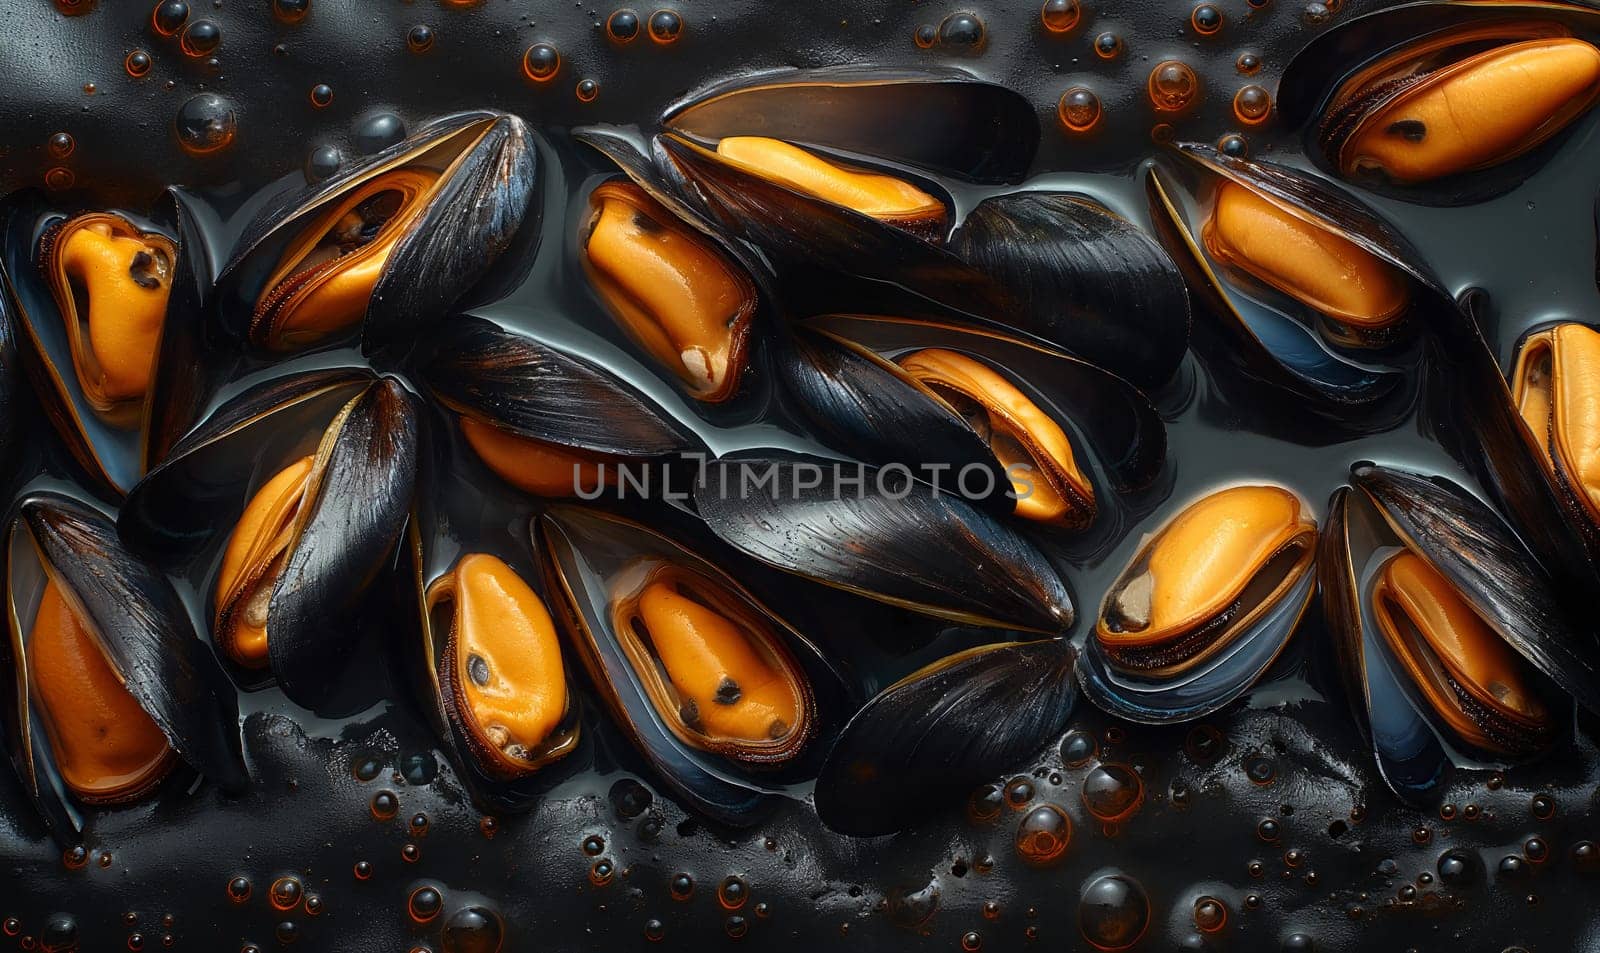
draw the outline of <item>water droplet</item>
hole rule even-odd
[[[960,942],[960,948],[967,953],[976,953],[982,948],[982,940],[980,934],[974,931],[970,931],[962,935]]]
[[[214,20],[200,19],[188,24],[183,31],[180,40],[180,47],[187,56],[194,58],[208,56],[217,49],[223,39],[220,27]]]
[[[430,823],[428,816],[422,812],[418,812],[411,817],[409,823],[409,829],[412,835],[416,837],[421,837],[426,836]]]
[[[724,933],[731,939],[741,939],[748,933],[749,925],[748,921],[743,915],[729,915],[724,922]]]
[[[274,934],[280,944],[291,945],[299,939],[299,928],[293,921],[282,921],[275,927]]]
[[[1468,886],[1475,879],[1480,869],[1477,856],[1465,850],[1456,849],[1447,851],[1440,855],[1436,865],[1441,883],[1454,887]]]
[[[630,9],[620,9],[613,12],[606,21],[606,29],[608,36],[613,42],[624,44],[632,42],[639,34],[641,26],[640,19],[637,13]]]
[[[967,811],[969,819],[976,823],[983,823],[992,821],[999,817],[1004,800],[1004,796],[1000,787],[994,784],[987,784],[975,790],[968,800]]]
[[[307,895],[304,902],[304,909],[308,916],[318,916],[324,911],[324,903],[319,895]]]
[[[1182,111],[1193,105],[1199,97],[1200,81],[1193,69],[1181,61],[1167,60],[1159,63],[1152,69],[1147,82],[1147,90],[1151,104],[1160,112],[1173,113]]]
[[[425,53],[431,49],[434,43],[434,30],[426,24],[415,24],[408,30],[406,40],[408,49],[413,53],[418,54]]]
[[[252,894],[252,885],[250,880],[244,877],[236,877],[227,884],[226,892],[229,899],[236,904],[246,902]]]
[[[499,916],[493,911],[482,906],[470,905],[457,910],[447,921],[443,929],[441,946],[443,953],[500,953],[504,937],[504,926]]]
[[[615,869],[613,863],[608,859],[602,858],[594,862],[590,870],[589,877],[590,882],[596,886],[603,887],[609,885],[614,877]]]
[[[1098,34],[1093,42],[1096,55],[1103,59],[1109,60],[1117,57],[1124,52],[1124,42],[1119,34],[1108,31]]]
[[[581,848],[584,853],[589,856],[597,856],[604,851],[605,843],[604,839],[598,835],[589,835],[581,842]]]
[[[1245,760],[1244,769],[1251,782],[1259,786],[1266,786],[1272,784],[1276,777],[1276,767],[1272,759],[1259,755],[1254,755]]]
[[[403,860],[408,863],[416,863],[420,858],[420,848],[414,843],[407,843],[402,846],[401,852]]]
[[[81,845],[76,845],[63,852],[62,859],[64,867],[71,870],[81,869],[87,865],[89,856],[86,848]],[[70,152],[70,136],[68,136],[69,148]],[[65,136],[64,133],[57,136]]]
[[[397,814],[399,806],[398,799],[394,792],[387,790],[381,790],[372,797],[369,808],[372,817],[380,821],[386,821],[393,818]]]
[[[1019,823],[1015,837],[1016,850],[1025,863],[1035,867],[1046,867],[1058,863],[1064,856],[1071,839],[1072,825],[1070,818],[1059,806],[1052,804],[1043,804],[1030,811]]]
[[[353,867],[354,876],[359,880],[366,880],[371,877],[373,870],[371,862],[363,860],[355,863]]]
[[[1190,21],[1195,32],[1203,36],[1213,35],[1219,31],[1223,24],[1223,15],[1219,8],[1208,2],[1195,7],[1191,15]]]
[[[155,5],[152,12],[152,26],[156,33],[162,36],[171,36],[177,33],[186,23],[190,13],[188,4],[182,0],[166,0]]]
[[[1534,817],[1541,820],[1548,820],[1554,816],[1556,809],[1556,802],[1551,795],[1544,793],[1539,793],[1532,798],[1530,803],[1531,811]]]
[[[587,103],[594,101],[599,94],[600,88],[598,82],[588,77],[578,82],[575,88],[575,95],[580,102]]]
[[[942,47],[952,48],[954,52],[979,53],[986,44],[987,37],[984,22],[974,13],[964,11],[951,14],[942,21],[939,27],[939,42]]]
[[[625,819],[632,819],[644,813],[653,804],[653,796],[649,789],[635,779],[623,778],[612,785],[607,795],[613,808],[619,816]]]
[[[749,889],[747,883],[740,877],[736,875],[730,875],[722,881],[718,888],[718,901],[726,909],[731,911],[741,909],[749,898]]]
[[[152,63],[151,55],[146,51],[141,49],[134,49],[127,54],[124,63],[125,70],[130,77],[137,78],[145,76],[150,70]]]
[[[1319,25],[1326,22],[1331,17],[1331,12],[1326,4],[1314,1],[1306,5],[1302,12],[1302,18],[1308,25]]]
[[[1265,121],[1270,114],[1272,107],[1271,97],[1267,90],[1261,86],[1252,84],[1240,88],[1233,99],[1234,115],[1242,122],[1248,125],[1256,125]]]
[[[1591,873],[1600,868],[1600,849],[1593,841],[1581,840],[1571,845],[1570,854],[1575,868],[1581,873]]]
[[[1081,888],[1078,921],[1081,934],[1095,949],[1113,951],[1129,949],[1142,937],[1148,925],[1150,914],[1149,901],[1141,885],[1131,877],[1118,873],[1096,876]]]
[[[309,93],[310,103],[317,109],[325,108],[333,103],[334,92],[331,86],[327,84],[316,84],[311,89]]]
[[[1013,808],[1019,810],[1027,805],[1033,798],[1035,791],[1033,783],[1025,777],[1017,777],[1010,781],[1004,789],[1004,796],[1007,804]]]
[[[1196,899],[1193,910],[1193,917],[1196,927],[1200,930],[1207,933],[1215,933],[1221,930],[1225,926],[1227,918],[1227,906],[1220,900],[1211,896],[1202,896]]]
[[[299,880],[293,877],[281,877],[271,885],[269,892],[269,898],[273,907],[280,911],[289,912],[299,905],[303,894],[303,887]]]
[[[1143,798],[1143,784],[1138,774],[1129,766],[1117,762],[1097,765],[1087,773],[1083,781],[1081,794],[1082,802],[1091,815],[1102,822],[1111,823],[1121,822],[1136,812]]]
[[[424,885],[413,890],[408,899],[407,907],[410,917],[418,923],[428,923],[438,916],[442,909],[444,900],[441,891],[432,885]]]
[[[174,121],[174,128],[180,144],[191,155],[204,155],[216,152],[228,146],[234,139],[236,132],[236,115],[232,102],[214,93],[200,93],[190,98],[178,108]]]
[[[1045,29],[1052,33],[1068,33],[1078,25],[1081,14],[1079,0],[1045,0],[1041,12],[1041,20]]]
[[[644,926],[644,934],[647,940],[651,942],[658,942],[665,937],[665,925],[658,919],[648,919]]]
[[[1533,863],[1542,863],[1548,858],[1549,852],[1548,844],[1540,837],[1530,837],[1524,842],[1523,853],[1527,860]]]
[[[353,137],[353,144],[360,154],[371,155],[400,142],[406,137],[406,126],[399,116],[391,112],[384,111],[372,114],[357,125]]]
[[[652,40],[658,44],[667,45],[674,43],[680,38],[684,25],[683,19],[677,11],[662,9],[652,14],[648,23],[648,31]]]
[[[288,24],[295,24],[305,19],[310,10],[310,0],[272,0],[272,9],[275,17],[281,22]]]
[[[529,47],[525,52],[522,62],[522,69],[525,76],[534,82],[543,83],[553,79],[559,71],[561,62],[560,54],[554,46],[548,43],[538,43]]]
[[[1099,102],[1092,92],[1083,87],[1074,87],[1062,95],[1058,108],[1062,123],[1075,131],[1084,131],[1093,126],[1099,119]],[[1098,743],[1092,733],[1081,729],[1074,729],[1067,733],[1059,747],[1063,765],[1069,768],[1081,767],[1098,756]]]
[[[1425,826],[1418,826],[1412,830],[1412,839],[1414,843],[1420,846],[1426,845],[1430,843],[1432,839],[1432,833],[1431,829]]]
[[[694,889],[694,879],[687,873],[680,872],[673,876],[669,884],[669,891],[674,900],[685,901],[692,896]]]
[[[479,825],[480,831],[486,839],[492,839],[498,832],[499,828],[499,824],[496,818],[492,816],[485,816],[480,819]]]
[[[938,37],[937,29],[931,24],[923,24],[914,31],[913,41],[918,48],[925,49],[931,48],[936,44]]]

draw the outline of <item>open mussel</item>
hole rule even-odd
[[[219,279],[238,300],[236,306],[250,317],[243,334],[255,348],[277,353],[299,350],[361,330],[363,349],[371,354],[393,345],[406,345],[423,324],[444,317],[490,270],[534,210],[537,153],[531,132],[520,117],[478,110],[439,118],[402,142],[261,214],[253,221]]]
[[[484,319],[462,317],[441,328],[420,376],[438,403],[457,417],[463,438],[488,468],[512,485],[537,496],[593,496],[618,479],[621,464],[701,451],[703,446],[696,435],[637,390],[591,360],[504,329]]]
[[[1511,189],[1538,165],[1539,152],[1600,98],[1600,51],[1591,40],[1600,21],[1592,11],[1546,3],[1505,2],[1488,4],[1414,4],[1357,18],[1321,38],[1296,57],[1287,70],[1279,106],[1294,123],[1314,118],[1312,131],[1323,161],[1339,176],[1411,201],[1446,204],[1474,201]]]
[[[286,695],[301,704],[316,705],[350,659],[344,649],[356,630],[350,618],[399,537],[410,508],[417,463],[418,427],[414,398],[394,378],[375,378],[368,372],[331,369],[275,379],[244,392],[223,405],[175,447],[171,457],[136,486],[118,520],[126,537],[181,568],[221,544],[216,572],[207,584],[213,596],[213,644],[247,677],[269,670]]]
[[[931,616],[977,625],[1059,634],[1072,625],[1074,609],[1066,585],[1044,555],[1015,530],[963,500],[958,493],[914,481],[904,466],[881,468],[811,457],[742,456],[721,458],[704,466],[694,492],[695,507],[714,533],[725,542],[764,563],[811,580]]]
[[[697,400],[714,403],[726,400],[736,392],[748,360],[751,330],[759,302],[757,287],[741,264],[727,253],[709,233],[699,229],[637,184],[623,181],[601,183],[590,195],[589,212],[580,232],[581,259],[592,286],[624,331]]]
[[[433,702],[430,713],[465,765],[481,782],[475,785],[487,800],[502,806],[520,806],[525,800],[518,785],[571,754],[582,736],[578,705],[564,663],[560,637],[544,601],[515,568],[493,553],[474,552],[461,555],[446,572],[419,588],[427,683]]]
[[[116,805],[140,799],[152,792],[180,760],[227,790],[240,791],[246,782],[233,690],[203,642],[196,637],[181,600],[169,581],[123,548],[111,519],[81,503],[50,491],[28,495],[18,504],[4,540],[5,613],[9,638],[5,650],[7,743],[18,775],[56,836],[73,841],[82,825],[81,807]]]
[[[843,689],[815,646],[725,572],[666,537],[631,521],[568,507],[555,507],[535,522],[551,604],[617,724],[662,777],[695,809],[727,824],[749,824],[788,785],[814,772],[819,738]]]
[[[1309,398],[1345,418],[1358,404],[1367,411],[1392,410],[1409,393],[1406,382],[1424,309],[1448,305],[1448,295],[1413,263],[1419,259],[1392,228],[1352,199],[1311,178],[1279,166],[1225,156],[1206,146],[1182,143],[1173,153],[1185,161],[1177,168],[1153,167],[1146,181],[1155,223],[1189,273],[1196,294],[1221,320],[1231,359],[1267,382]]]
[[[172,368],[160,355],[174,335],[163,334],[169,323],[188,323],[176,310],[192,306],[194,288],[208,280],[190,254],[181,254],[176,237],[187,211],[181,197],[169,192],[158,211],[161,225],[120,212],[96,210],[68,214],[46,206],[29,192],[8,198],[3,228],[4,262],[0,268],[17,309],[18,331],[41,360],[27,362],[45,411],[86,474],[117,496],[128,490],[164,442],[151,431],[167,432],[189,409],[171,395],[159,393],[159,384]]]
[[[1073,649],[1064,639],[1033,642],[983,645],[959,652],[923,667],[884,689],[850,718],[826,759],[816,784],[815,803],[819,818],[832,830],[857,837],[894,833],[956,803],[963,794],[1029,758],[1066,728],[1074,704]]]
[[[1579,528],[1590,538],[1600,534],[1600,332],[1586,325],[1568,322],[1537,330],[1525,336],[1520,344],[1512,377],[1512,394],[1518,410],[1542,450],[1541,459],[1556,486],[1573,509],[1585,517]]]
[[[1487,506],[1450,481],[1359,463],[1332,499],[1319,570],[1324,610],[1350,698],[1373,743],[1380,773],[1399,796],[1413,802],[1427,800],[1455,766],[1503,766],[1528,760],[1548,751],[1560,737],[1572,698],[1590,710],[1600,710],[1600,651],[1567,621],[1544,573],[1504,522]]]
[[[1251,688],[1283,650],[1314,595],[1318,528],[1298,496],[1276,485],[1245,485],[1219,490],[1193,502],[1144,544],[1107,593],[1077,671],[1088,698],[1110,713],[1136,722],[1158,724],[1190,720],[1221,709]]]

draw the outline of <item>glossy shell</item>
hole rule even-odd
[[[1521,342],[1512,376],[1512,394],[1520,414],[1543,452],[1542,459],[1555,482],[1587,518],[1588,533],[1600,526],[1600,393],[1596,390],[1600,375],[1600,333],[1583,324],[1565,323],[1531,333]]]

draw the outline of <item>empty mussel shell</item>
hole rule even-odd
[[[149,795],[179,759],[224,789],[237,792],[247,784],[233,691],[207,648],[196,636],[180,597],[166,578],[123,548],[111,519],[79,502],[51,491],[27,495],[14,508],[4,541],[5,612],[9,639],[4,653],[7,745],[24,786],[57,837],[75,841],[84,821],[79,807],[126,803]]]
[[[27,363],[46,413],[87,475],[117,496],[128,491],[143,470],[147,457],[143,443],[163,365],[157,360],[166,322],[189,300],[186,293],[172,300],[174,286],[188,287],[204,280],[180,251],[176,240],[156,225],[120,212],[93,210],[70,215],[49,208],[29,192],[10,197],[2,226],[3,260],[0,271],[16,306],[19,330],[41,359]]]
[[[1299,497],[1276,485],[1242,485],[1216,491],[1188,505],[1143,545],[1107,593],[1077,670],[1080,683],[1090,700],[1112,714],[1140,723],[1159,724],[1195,719],[1218,710],[1250,690],[1281,653],[1314,595],[1317,526]]]
[[[905,465],[881,468],[798,455],[725,457],[704,466],[694,492],[695,507],[716,536],[755,559],[788,572],[885,603],[968,624],[1057,633],[1071,627],[1074,610],[1066,585],[1044,555],[1014,529],[971,505],[947,488],[941,491],[913,480]]]
[[[936,661],[882,690],[849,720],[826,759],[814,790],[818,817],[832,830],[854,836],[874,836],[894,833],[955,802],[974,787],[1023,762],[1064,730],[1074,705],[1073,648],[1063,639],[981,645]]]
[[[666,109],[661,124],[679,135],[713,146],[725,137],[746,134],[846,156],[878,157],[936,173],[987,183],[1015,183],[1027,174],[1041,135],[1034,106],[1012,88],[979,80],[962,70],[889,70],[848,68],[774,71],[742,76],[692,93]]]
[[[617,724],[661,776],[692,808],[728,824],[750,824],[791,784],[815,773],[818,742],[843,695],[842,685],[815,646],[725,572],[676,543],[638,523],[561,505],[536,520],[534,530],[555,612]]]
[[[1580,323],[1568,322],[1532,331],[1519,344],[1511,387],[1517,409],[1536,439],[1547,472],[1573,510],[1582,515],[1579,527],[1590,538],[1600,535],[1600,332]]]
[[[1600,701],[1594,678],[1600,671],[1600,652],[1566,620],[1544,573],[1494,511],[1450,481],[1368,464],[1352,467],[1351,484],[1332,499],[1320,570],[1324,610],[1350,698],[1373,743],[1380,773],[1400,797],[1413,801],[1426,800],[1455,766],[1507,765],[1541,755],[1557,740],[1570,697],[1592,711]]]
[[[517,488],[539,496],[597,495],[601,487],[617,479],[620,463],[700,452],[704,447],[697,436],[638,390],[592,360],[502,328],[485,319],[462,317],[441,328],[434,339],[432,354],[422,367],[421,378],[436,401],[457,417],[464,440],[490,469]]]
[[[624,331],[695,399],[714,404],[729,399],[737,390],[749,358],[751,330],[760,300],[755,283],[742,265],[712,238],[633,182],[610,181],[591,191],[588,212],[580,227],[579,245],[583,267],[593,289]]]
[[[785,301],[798,313],[869,310],[942,320],[974,322],[1040,340],[1115,371],[1142,386],[1157,387],[1169,379],[1184,356],[1188,333],[1188,303],[1181,275],[1164,250],[1137,227],[1091,199],[1070,193],[1031,191],[990,196],[977,204],[948,236],[927,236],[833,199],[732,162],[711,148],[668,132],[660,140],[667,159],[705,202],[709,215],[731,233],[759,247],[771,262]]]
[[[1482,200],[1515,187],[1542,163],[1550,143],[1600,98],[1600,51],[1592,41],[1600,29],[1600,15],[1575,5],[1523,2],[1480,4],[1421,3],[1369,14],[1329,31],[1295,57],[1286,70],[1279,99],[1280,113],[1294,123],[1308,121],[1320,158],[1337,175],[1406,200],[1434,204],[1459,204]]]
[[[444,317],[488,272],[535,210],[537,154],[531,131],[517,115],[476,110],[439,118],[402,142],[265,211],[252,222],[219,278],[241,313],[251,315],[241,333],[256,348],[275,353],[298,350],[360,330],[363,350],[369,354],[408,344],[424,324]]]
[[[1145,182],[1157,228],[1185,268],[1198,297],[1222,322],[1221,331],[1235,352],[1228,357],[1265,381],[1305,397],[1346,419],[1356,407],[1375,414],[1409,404],[1408,369],[1416,359],[1411,342],[1426,325],[1420,316],[1428,309],[1448,306],[1449,298],[1433,278],[1414,263],[1420,259],[1391,227],[1351,198],[1314,179],[1280,166],[1224,156],[1208,146],[1184,143],[1173,150],[1181,165],[1152,168]]]

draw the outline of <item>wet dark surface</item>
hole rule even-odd
[[[462,936],[477,906],[503,922],[506,949],[679,948],[747,944],[787,947],[1074,949],[1114,928],[1080,897],[1128,899],[1105,875],[1131,877],[1148,898],[1148,926],[1137,949],[1600,949],[1591,897],[1600,874],[1595,793],[1600,757],[1585,730],[1540,763],[1502,773],[1462,771],[1431,811],[1402,807],[1378,780],[1338,680],[1315,606],[1268,683],[1202,725],[1157,730],[1113,722],[1080,701],[1072,723],[1096,741],[1082,762],[1057,742],[995,783],[1027,779],[992,820],[953,803],[938,818],[892,838],[856,840],[829,833],[801,801],[745,832],[714,827],[679,808],[586,693],[584,748],[529,814],[486,813],[470,801],[418,704],[403,625],[375,612],[346,699],[318,717],[266,689],[240,695],[252,791],[239,799],[174,781],[152,802],[88,814],[81,862],[47,837],[9,773],[0,778],[0,913],[0,949],[39,949],[71,932],[83,949],[320,949],[489,950]],[[1320,23],[1297,2],[1219,3],[1221,30],[1198,36],[1186,5],[1089,3],[1072,32],[1047,34],[1034,4],[977,5],[985,42],[919,48],[913,36],[961,9],[934,5],[683,4],[677,41],[654,43],[645,22],[629,44],[606,40],[607,6],[318,2],[296,23],[275,20],[268,0],[189,5],[221,30],[214,66],[154,32],[147,3],[104,0],[84,16],[64,16],[43,0],[7,9],[0,191],[72,183],[45,196],[56,206],[111,205],[148,213],[164,185],[188,188],[217,263],[268,194],[300,187],[314,153],[332,147],[349,163],[394,131],[382,112],[413,129],[437,114],[482,105],[521,113],[541,134],[543,238],[526,282],[473,312],[602,359],[695,429],[713,451],[800,445],[784,408],[746,404],[702,417],[621,337],[584,284],[573,254],[587,189],[612,170],[564,129],[594,122],[649,124],[665,105],[703,84],[752,70],[795,65],[957,66],[1017,89],[1037,106],[1044,133],[1030,184],[1072,187],[1147,225],[1139,165],[1158,153],[1144,80],[1157,61],[1179,57],[1198,71],[1202,100],[1174,123],[1176,138],[1209,141],[1242,130],[1255,155],[1306,168],[1298,135],[1275,122],[1244,130],[1230,114],[1233,91],[1253,82],[1272,90],[1290,56],[1319,32],[1383,5],[1350,0]],[[1352,462],[1369,458],[1477,484],[1413,413],[1388,433],[1343,438],[1283,394],[1242,381],[1234,368],[1190,354],[1174,383],[1152,398],[1169,422],[1168,466],[1151,489],[1115,502],[1116,531],[1074,540],[1042,535],[1073,589],[1081,640],[1104,590],[1148,532],[1205,490],[1246,479],[1282,481],[1320,511]],[[1505,196],[1467,207],[1431,208],[1359,193],[1404,233],[1450,292],[1481,286],[1491,295],[1484,331],[1504,366],[1523,330],[1559,318],[1586,320],[1596,307],[1593,200],[1600,188],[1596,113],[1578,121],[1539,171]],[[993,635],[950,629],[792,582],[705,541],[706,551],[824,647],[867,695],[928,660]],[[426,548],[431,573],[468,548],[498,551],[529,575],[528,504],[473,463],[437,480],[444,517]],[[180,147],[175,118],[202,93],[226,98],[235,122],[231,141],[199,157]],[[80,483],[52,431],[32,426],[9,470],[32,488]],[[1071,818],[1071,840],[1053,867],[1027,864],[1016,835],[1041,805],[1056,804]],[[1076,84],[1099,94],[1106,118],[1092,135],[1066,135],[1055,120],[1055,99]],[[217,553],[171,568],[196,616]],[[542,85],[522,75],[523,50],[542,41],[561,51],[557,76]],[[274,909],[271,885],[293,876],[319,905]],[[1226,907],[1225,924],[1202,937],[1195,913],[1203,896]],[[1119,33],[1125,51],[1106,62],[1092,48],[1104,31]],[[1117,816],[1129,767],[1143,789],[1130,814]],[[640,504],[631,513],[681,530],[683,517]],[[360,360],[345,350],[297,360],[292,367]],[[123,60],[135,49],[149,54],[149,71],[131,78]],[[442,912],[426,918],[424,886],[442,893]],[[433,36],[425,53],[406,44],[418,24]],[[1234,65],[1245,52],[1265,65],[1247,78]],[[58,132],[74,141],[65,158],[50,151]],[[584,78],[600,85],[591,103],[576,94]],[[229,882],[243,877],[250,896],[231,900]],[[313,104],[317,84],[332,87],[331,105]]]

